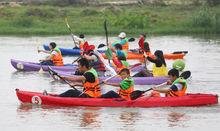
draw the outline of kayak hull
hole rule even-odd
[[[66,55],[74,56],[79,55],[80,55],[80,51],[81,53],[80,49],[76,49],[64,48],[59,48],[63,56]],[[177,53],[179,54],[167,53],[169,54],[164,54],[164,58],[167,59],[183,59],[183,58],[185,55],[185,53]],[[136,53],[132,52],[128,52],[127,60],[128,59],[143,59],[143,55],[141,54]],[[104,53],[105,51],[103,50],[97,50],[101,53],[102,53],[104,54],[102,54],[105,59],[107,58]],[[46,50],[50,50],[48,46],[47,45],[43,45],[44,49]],[[154,57],[152,54],[150,57]]]
[[[42,67],[43,71],[48,71],[48,66],[46,65],[40,65],[40,63],[28,62],[18,60],[12,59],[11,60],[11,65],[16,69],[20,71],[39,71]],[[75,65],[69,64],[70,65],[60,66],[51,66],[53,69],[65,71],[75,71],[76,67]]]
[[[133,77],[134,81],[134,84],[137,85],[151,85],[160,84],[165,82],[168,81],[169,78],[167,77]],[[52,70],[58,73],[59,75],[69,77],[76,77],[78,76],[74,75],[73,76],[74,72],[67,72],[55,70]],[[108,81],[108,82],[117,83],[121,82],[122,79],[120,77],[116,77],[114,78],[113,78],[109,80]],[[99,80],[102,81],[110,77],[99,77]],[[54,80],[59,80],[59,78],[57,77],[53,77],[55,76],[51,75]]]
[[[29,103],[41,105],[65,106],[87,106],[108,107],[145,107],[143,108],[150,107],[169,107],[190,106],[201,106],[206,105],[217,104],[218,102],[218,97],[217,95],[209,94],[187,94],[186,96],[178,97],[142,97],[132,101],[128,101],[116,98],[106,99],[108,98],[72,98],[68,97],[64,98],[65,97],[59,97],[58,98],[56,94],[50,94],[46,96],[42,95],[42,93],[36,92],[24,91],[17,89],[16,88],[16,93],[19,100],[23,103]]]

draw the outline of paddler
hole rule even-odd
[[[140,34],[138,45],[139,45],[139,51],[142,55],[145,51],[146,55],[150,55],[151,54],[149,44],[148,42],[145,42],[146,38],[146,34],[145,33],[141,33],[143,34]]]
[[[84,34],[80,34],[79,37],[74,35],[74,38],[78,43],[80,50],[83,50],[83,46],[86,41],[85,36]]]
[[[40,60],[41,64],[43,65],[58,66],[63,66],[63,60],[62,55],[60,49],[56,47],[56,43],[55,42],[51,42],[49,45],[50,51],[42,50],[40,50],[38,49],[39,54],[41,52],[43,52],[49,54],[50,54],[47,58],[43,59]]]
[[[89,46],[84,46],[84,50],[83,48],[84,51],[82,56],[88,60],[93,68],[98,72],[98,76],[103,76],[105,75],[105,71],[106,71],[104,63],[102,62],[99,56],[95,53],[94,52],[95,46],[93,45],[87,45]]]
[[[132,77],[131,78],[129,69],[125,68],[123,69],[119,72],[119,74],[122,79],[123,80],[119,83],[111,83],[104,81],[105,84],[113,86],[120,87],[119,92],[117,93],[113,91],[110,91],[102,95],[101,98],[122,98],[126,100],[130,100],[130,95],[132,91],[133,93],[134,87],[134,81]]]
[[[122,45],[120,44],[116,44],[114,47],[110,46],[109,47],[112,51],[113,52],[117,55],[116,56],[115,58],[114,56],[112,60],[116,68],[117,72],[121,72],[119,71],[122,70],[124,68],[128,68],[129,66],[128,61],[127,63],[126,58],[127,54],[125,50],[124,52],[122,49]]]
[[[127,36],[126,38],[126,33],[125,32],[121,32],[118,36],[119,40],[113,43],[112,46],[114,46],[119,43],[120,44],[122,45],[122,50],[127,51],[129,50],[129,44]]]
[[[164,94],[168,97],[183,96],[184,96],[187,88],[187,84],[185,79],[183,77],[179,77],[179,71],[177,69],[173,68],[174,69],[169,70],[168,75],[170,80],[166,83],[169,85],[171,85],[171,87],[169,88],[159,88],[163,86],[157,87],[153,87],[153,90],[152,95],[155,96],[161,96],[157,94],[159,93],[157,92],[162,93],[166,93]]]
[[[71,89],[59,95],[61,97],[78,97],[89,98],[93,98],[100,97],[102,93],[101,94],[101,90],[100,86],[96,86],[99,84],[99,80],[98,75],[95,69],[91,67],[89,61],[85,58],[81,58],[78,62],[78,68],[83,74],[82,76],[68,77],[62,77],[65,79],[71,81],[76,81],[70,85],[75,86],[81,86],[85,89],[82,90],[84,91],[83,93],[78,90]]]

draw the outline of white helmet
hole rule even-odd
[[[118,36],[120,38],[125,38],[126,37],[126,33],[125,32],[121,32]]]

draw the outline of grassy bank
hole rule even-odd
[[[108,21],[108,29],[111,34],[117,34],[121,31],[127,32],[128,34],[137,35],[141,32],[146,32],[154,34],[220,34],[220,6],[208,7],[210,6],[136,6],[94,7],[65,7],[43,6],[23,6],[19,7],[6,7],[0,8],[0,35],[63,35],[70,34],[65,24],[64,19],[67,15],[68,20],[73,31],[75,34],[83,33],[91,35],[104,35],[103,21],[106,17]]]

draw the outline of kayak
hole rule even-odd
[[[42,66],[43,71],[48,71],[48,66],[46,65],[42,65],[39,63],[30,62],[24,61],[19,60],[11,59],[11,65],[16,69],[20,71],[39,71],[41,68]],[[50,66],[52,69],[62,71],[71,72],[75,72],[75,71],[78,66],[75,64],[67,64],[63,66]],[[136,67],[132,70],[136,72],[137,72],[143,69],[145,67],[141,65]]]
[[[48,71],[48,66],[46,65],[41,65],[40,63],[28,62],[18,60],[12,59],[11,60],[11,65],[16,69],[20,71],[39,71],[42,67],[43,71]],[[75,71],[75,70],[77,66],[72,64],[66,64],[68,65],[60,66],[50,66],[54,69],[65,71]]]
[[[160,84],[165,82],[168,81],[169,78],[165,76],[163,77],[132,77],[134,80],[134,84],[137,85],[151,85]],[[74,75],[74,72],[70,72],[60,71],[53,69],[53,71],[57,73],[61,76],[72,77],[76,77],[76,75]],[[114,83],[118,83],[123,80],[119,77],[114,77],[116,78],[113,78],[107,81],[110,82]],[[102,81],[110,77],[99,77],[99,80]],[[52,75],[51,75],[54,80],[59,80],[59,78]]]
[[[24,91],[17,89],[16,90],[16,94],[19,100],[23,103],[30,103],[39,105],[43,105],[64,106],[86,106],[107,107],[145,107],[143,108],[152,107],[170,107],[191,106],[200,106],[216,104],[218,103],[218,97],[217,95],[209,94],[199,94],[201,93],[193,94],[188,94],[184,96],[180,97],[141,97],[135,100],[132,100],[128,101],[118,98],[80,98],[62,97],[58,97],[57,94],[49,94],[46,96],[43,95],[43,93],[39,92]]]
[[[69,55],[73,56],[80,55],[80,51],[81,53],[80,49],[63,48],[59,48],[63,56],[65,55]],[[180,52],[176,54],[177,53],[170,53],[164,54],[165,59],[183,59],[183,58],[186,54],[185,52],[184,54],[184,50],[181,54],[181,50]],[[132,52],[128,52],[127,59],[142,59],[143,57],[143,55],[138,53]],[[107,58],[104,53],[106,51],[104,50],[98,50],[101,54],[102,52],[102,54],[105,59]],[[43,45],[44,49],[46,50],[50,50],[48,46],[47,45]],[[150,55],[150,57],[154,57],[154,55]]]

